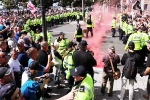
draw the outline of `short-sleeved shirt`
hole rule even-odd
[[[17,58],[20,63],[23,67],[27,67],[28,65],[28,61],[29,59],[28,55],[24,52],[19,52],[18,57]]]
[[[40,94],[41,96],[40,90],[40,86],[38,82],[37,84],[37,82],[30,79],[26,81],[22,86],[20,90],[22,94],[25,99],[26,100],[39,100]]]

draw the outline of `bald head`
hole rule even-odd
[[[41,44],[41,49],[45,51],[49,50],[48,49],[48,43],[45,41],[41,42],[40,46]]]

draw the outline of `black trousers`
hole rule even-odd
[[[115,37],[116,29],[114,28],[111,29],[112,33],[112,37]]]
[[[82,39],[82,37],[80,38],[76,38],[76,41],[80,43]]]
[[[79,24],[79,19],[77,19],[77,24]]]
[[[92,38],[93,36],[93,31],[92,27],[87,27],[86,38],[88,38],[88,34],[90,31]]]
[[[121,28],[119,31],[119,40],[122,40],[123,36],[125,33]]]

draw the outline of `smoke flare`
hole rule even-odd
[[[101,4],[96,3],[93,7],[93,11],[91,12],[92,20],[94,21],[94,25],[93,34],[94,36],[86,39],[88,43],[88,48],[94,52],[94,58],[95,58],[97,62],[97,66],[95,67],[97,67],[103,68],[102,57],[104,56],[104,52],[103,54],[101,50],[102,46],[103,36],[108,33],[108,30],[109,32],[111,28],[110,26],[112,18],[112,16],[111,11],[107,11],[107,12],[102,11],[102,6],[99,5]],[[90,32],[89,35],[90,36]],[[107,52],[106,50],[105,52]]]

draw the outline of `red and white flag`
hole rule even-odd
[[[34,3],[33,5],[31,1],[29,1],[27,5],[27,7],[31,12],[33,14],[37,11],[34,5]]]

